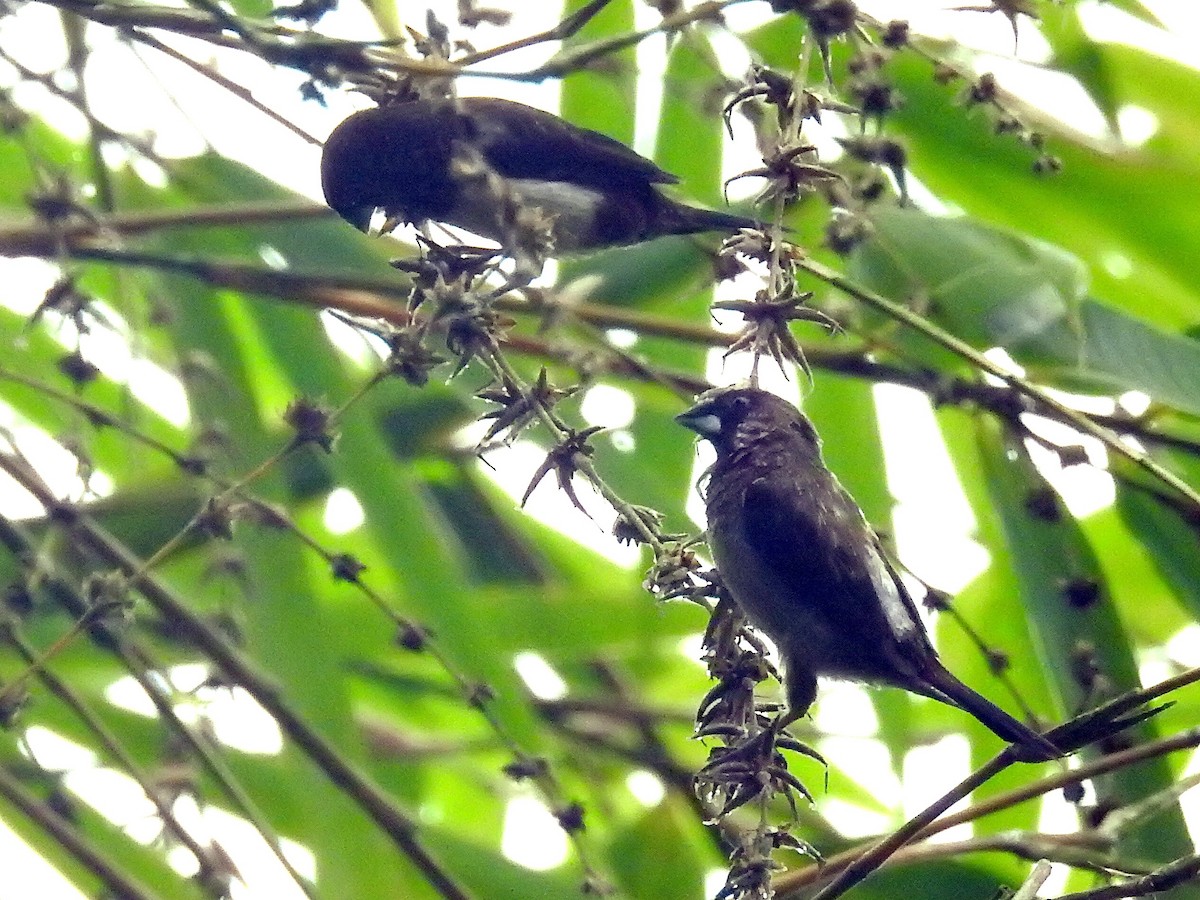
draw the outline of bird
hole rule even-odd
[[[817,676],[902,688],[964,710],[1010,744],[1018,745],[1018,759],[1044,761],[1064,755],[1053,743],[963,683],[943,665],[923,626],[916,605],[857,504],[824,463],[819,436],[809,419],[784,399],[751,385],[707,390],[676,420],[712,444],[717,454],[702,491],[707,510],[707,540],[720,580],[748,620],[775,643],[782,666],[787,705],[781,727],[805,714],[817,696]]]
[[[495,98],[473,97],[453,100],[413,100],[357,111],[338,124],[325,142],[321,162],[322,185],[327,204],[357,229],[367,232],[375,209],[414,223],[433,221],[460,227],[503,245],[512,238],[512,212],[469,171],[473,150],[520,203],[541,209],[550,223],[554,255],[584,253],[603,248],[635,244],[662,236],[759,227],[752,218],[687,205],[660,193],[660,186],[676,183],[678,178],[614,139],[527,105]]]

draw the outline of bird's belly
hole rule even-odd
[[[709,523],[709,545],[724,583],[748,619],[774,642],[786,669],[802,669],[814,675],[864,682],[908,685],[912,680],[910,653],[922,654],[926,645],[917,623],[907,623],[898,641],[897,634],[885,626],[883,613],[868,605],[856,608],[857,599],[851,590],[831,603],[828,596],[817,602],[808,592],[817,589],[803,583],[781,583],[772,575],[773,566],[761,557],[761,550],[751,546],[736,522],[723,523],[719,518]],[[812,579],[819,580],[829,574],[813,570]]]
[[[770,569],[759,562],[758,551],[747,543],[738,527],[723,527],[717,522],[710,522],[709,545],[723,582],[751,623],[768,636],[789,664],[802,666],[815,674],[841,675],[837,661],[843,653],[845,633],[834,629],[819,611],[801,603],[787,602],[786,597],[793,596],[797,586],[780,586],[764,575]]]
[[[569,252],[594,243],[596,215],[604,198],[598,191],[568,182],[527,179],[509,179],[507,183],[523,208],[540,208],[550,223],[554,237],[556,252]],[[503,204],[485,190],[464,192],[445,222],[504,244],[506,240]]]

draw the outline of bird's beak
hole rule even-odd
[[[699,404],[674,417],[676,422],[695,432],[703,438],[712,439],[721,433],[721,422],[719,416],[707,411],[707,404]]]
[[[352,222],[357,229],[364,233],[369,233],[371,222],[375,212],[375,207],[371,205],[359,207],[355,209]]]
[[[375,208],[372,204],[346,207],[334,207],[340,216],[361,232],[368,233]]]

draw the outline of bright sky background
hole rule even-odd
[[[215,86],[150,50],[132,52],[106,29],[92,28],[95,51],[87,74],[94,113],[118,131],[154,133],[157,152],[168,157],[192,155],[208,146],[267,172],[283,185],[319,200],[318,151]],[[887,445],[887,474],[898,501],[894,525],[901,554],[914,569],[949,591],[960,588],[986,565],[986,552],[971,540],[972,518],[948,467],[931,412],[923,396],[881,385],[881,425]],[[1044,60],[1048,50],[1037,31],[1022,21],[1019,62],[1012,59],[1012,35],[1006,20],[994,15],[945,12],[949,2],[862,0],[860,7],[886,18],[909,18],[919,32],[950,36],[995,55],[986,62],[1004,84],[1085,133],[1101,135],[1104,121],[1076,85],[1061,79],[1050,85],[1032,64]],[[885,801],[898,800],[911,812],[927,798],[913,788],[932,772],[938,785],[967,772],[966,743],[952,737],[905,760],[903,781],[896,780],[872,735],[873,711],[862,689],[846,684],[825,687],[818,723],[842,735],[835,751]],[[215,62],[223,73],[320,139],[362,100],[345,94],[330,94],[328,109],[298,100],[299,76],[199,42],[178,42],[196,59]],[[1163,0],[1144,0],[1170,28],[1159,32],[1100,2],[1081,4],[1081,14],[1094,39],[1131,43],[1200,68],[1200,4]],[[153,835],[149,806],[128,778],[95,767],[95,756],[46,732],[29,735],[43,765],[83,769],[68,780],[76,794],[127,824],[131,834]],[[223,836],[251,886],[237,896],[274,899],[298,895],[244,824],[216,810],[185,812],[186,821]],[[562,833],[536,798],[517,795],[509,808],[502,848],[511,858],[536,869],[557,865],[568,852]],[[0,20],[0,42],[17,60],[45,72],[65,60],[56,9],[27,2]],[[0,858],[6,862],[0,899],[74,900],[82,897],[0,823]],[[279,732],[252,702],[236,693],[212,695],[218,732],[232,743],[247,739],[259,753],[278,748]],[[107,373],[138,388],[152,382],[167,391],[138,397],[177,421],[186,415],[177,386],[165,375],[147,379],[147,369],[118,340],[92,351]],[[528,511],[627,565],[636,562],[636,551],[619,548],[601,529],[568,506],[560,493],[545,487],[535,492]],[[53,266],[34,260],[0,261],[7,289],[3,302],[31,312],[55,276]],[[1104,473],[1080,467],[1054,479],[1078,514],[1111,503],[1112,485]],[[37,86],[16,83],[12,98],[73,138],[84,136],[84,123],[72,110]],[[491,79],[463,79],[461,93],[500,96],[555,109],[558,84],[530,85]],[[517,14],[508,30],[481,28],[473,39],[480,48],[544,29],[551,21],[551,3],[516,2]],[[627,393],[600,385],[586,395],[582,411],[589,424],[627,425],[635,411]],[[518,497],[543,455],[533,444],[519,444],[493,462],[507,489]],[[344,0],[344,8],[323,20],[321,28],[346,37],[373,38],[373,26],[360,4]],[[535,693],[547,697],[564,688],[556,673],[536,654],[521,654],[513,663]],[[19,427],[23,441],[58,470],[56,483],[67,487],[74,465],[48,437]],[[362,518],[355,496],[340,488],[331,495],[326,519],[337,531],[353,530]],[[659,98],[647,91],[640,95],[635,148],[651,153]],[[647,86],[656,87],[666,56],[662,36],[641,44],[637,55]],[[850,832],[868,833],[887,824],[865,817],[862,810],[825,806],[821,811]],[[1153,133],[1153,115],[1131,107],[1119,117],[1124,139],[1136,143]],[[773,15],[765,3],[745,3],[727,11],[731,27],[742,30]],[[648,771],[632,774],[627,788],[648,806],[660,801],[663,787]],[[127,683],[112,688],[111,702],[152,715],[143,693]],[[720,54],[734,76],[740,74],[749,60],[735,39],[718,36]],[[713,381],[732,382],[745,376],[745,367],[737,360],[722,364],[715,353],[708,372]],[[539,47],[503,60],[504,66],[519,70],[549,57],[553,47]],[[730,175],[754,165],[742,142],[730,145],[725,168]],[[1172,655],[1196,665],[1197,633],[1173,642]],[[428,3],[446,23],[455,20],[453,1]],[[794,397],[800,380],[774,379],[775,388]],[[203,679],[202,669],[174,673],[183,686]],[[291,847],[302,872],[313,865],[304,848]],[[653,11],[638,5],[639,27],[657,21]],[[403,4],[414,12],[414,27],[423,24],[425,4]],[[19,426],[10,410],[0,407],[0,426]],[[1046,822],[1072,814],[1066,807],[1046,809]],[[0,63],[0,85],[15,84],[13,73]],[[147,178],[157,177],[152,166],[135,160]],[[1192,831],[1200,830],[1200,817],[1192,804]],[[12,498],[0,493],[0,501],[12,513]]]

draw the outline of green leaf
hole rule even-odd
[[[1053,55],[1050,63],[1052,67],[1074,75],[1103,113],[1112,132],[1116,134],[1118,105],[1106,56],[1098,45],[1088,37],[1080,18],[1077,6],[1049,7],[1042,11],[1040,31],[1051,44]]]
[[[1195,98],[1200,97],[1200,72],[1133,47],[1111,44],[1095,48],[1111,81],[1112,106],[1139,106],[1154,115],[1158,130],[1145,145],[1132,150],[1052,132],[1047,148],[1064,162],[1062,172],[1051,178],[1038,178],[1029,172],[1034,154],[1011,137],[995,135],[989,115],[967,111],[953,100],[961,87],[935,85],[927,63],[901,56],[888,65],[907,103],[891,120],[905,137],[912,171],[943,201],[957,206],[973,217],[1061,247],[1083,261],[1091,272],[1092,292],[1110,304],[1176,332],[1194,323],[1200,313],[1200,299],[1190,261],[1200,255],[1200,235],[1176,225],[1200,204],[1200,165],[1194,151],[1200,132]],[[1030,125],[1043,125],[1029,112]]]
[[[691,827],[690,812],[679,808],[675,802],[663,802],[646,812],[637,820],[621,830],[609,849],[608,855],[623,893],[630,898],[699,897],[703,891],[703,876],[706,868],[720,864],[711,852],[705,853],[698,843],[695,829]]]
[[[604,56],[604,65],[574,71],[563,80],[560,107],[562,116],[573,123],[601,132],[628,145],[633,143],[637,79],[636,48],[630,47]],[[563,53],[594,43],[627,33],[634,28],[633,0],[614,0],[601,9],[581,30],[564,44]],[[564,5],[564,17],[583,7],[588,0],[568,0]]]
[[[855,278],[895,300],[910,302],[937,323],[980,349],[1001,346],[1036,378],[1053,380],[1063,387],[1115,393],[1136,389],[1179,409],[1200,414],[1200,342],[1165,331],[1129,313],[1086,298],[1087,274],[1081,262],[1058,248],[968,220],[931,216],[914,209],[879,206],[872,214],[877,235],[857,250],[850,267]],[[924,357],[948,365],[952,357],[912,334],[898,338]]]
[[[702,32],[693,30],[684,33],[672,46],[667,59],[666,83],[672,87],[664,95],[654,159],[665,169],[680,178],[680,189],[691,197],[715,207],[723,202],[720,165],[724,124],[721,116],[720,95],[711,90],[715,71],[719,71],[713,59],[714,51]]]
[[[1193,620],[1200,621],[1200,544],[1195,525],[1184,520],[1178,513],[1132,483],[1120,478],[1117,482],[1117,508],[1123,520],[1149,556],[1163,579],[1168,583],[1181,604]]]
[[[814,423],[821,437],[826,462],[850,492],[870,522],[879,530],[890,531],[894,501],[888,486],[872,384],[868,382],[821,373],[803,401],[803,411]]]
[[[682,298],[703,295],[703,289],[711,284],[713,273],[712,255],[695,238],[668,236],[637,245],[604,250],[562,266],[563,285],[577,279],[586,290],[587,299],[612,306],[675,312]],[[689,303],[689,310],[697,304]]]
[[[1010,550],[1022,595],[1044,664],[1052,675],[1062,709],[1090,708],[1113,694],[1139,687],[1137,667],[1125,629],[1117,616],[1099,566],[1086,539],[1057,496],[1036,473],[1025,452],[992,420],[979,418],[976,427],[988,485]],[[1147,822],[1120,835],[1122,851],[1157,860],[1169,860],[1189,851],[1191,843],[1177,805]],[[1123,808],[1168,787],[1173,780],[1168,766],[1160,758],[1121,770],[1120,776],[1096,781],[1099,799]],[[1098,697],[1085,688],[1078,676],[1081,653],[1094,662],[1104,690]],[[1150,737],[1156,729],[1149,724],[1135,730],[1144,738]],[[1084,758],[1095,757],[1097,750],[1084,750]]]

